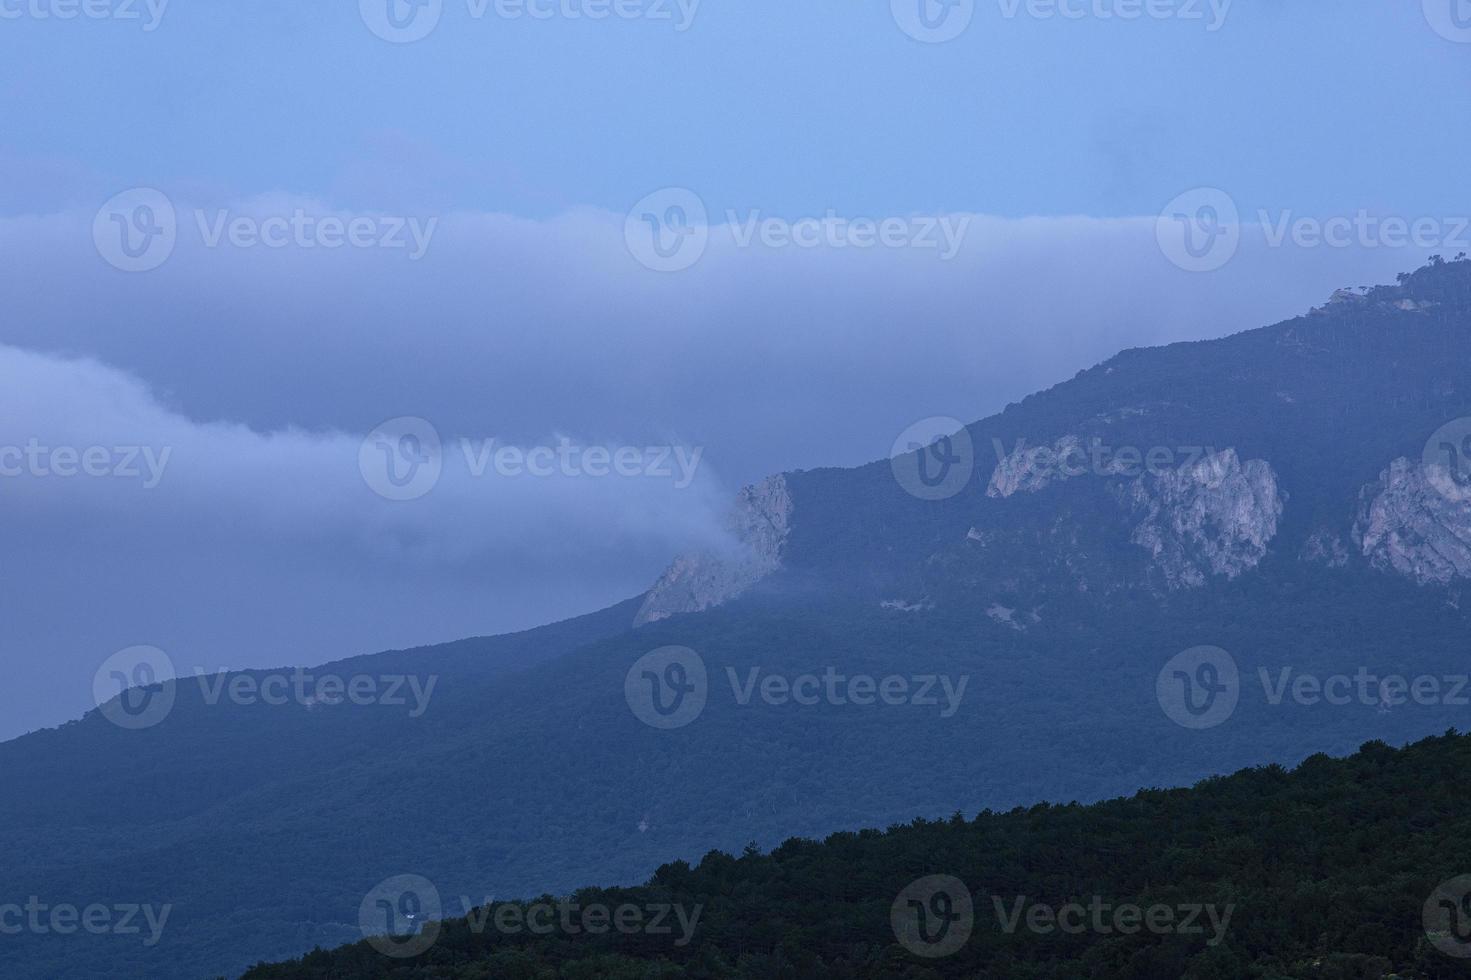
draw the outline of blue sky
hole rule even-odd
[[[88,709],[94,671],[115,651],[143,643],[165,649],[182,669],[282,666],[533,626],[638,594],[680,550],[710,541],[735,490],[774,471],[877,460],[918,419],[976,420],[1128,347],[1220,336],[1300,314],[1339,287],[1387,281],[1466,238],[1471,1],[1376,4],[1106,0],[988,0],[947,8],[969,26],[944,44],[919,41],[920,0],[702,1],[682,32],[676,0],[616,0],[633,20],[472,16],[471,0],[442,0],[436,27],[414,43],[390,43],[369,29],[397,0],[244,3],[146,0],[0,0],[0,462],[20,446],[169,450],[160,482],[0,474],[1,739]],[[451,448],[462,438],[515,446],[699,447],[699,477],[680,489],[658,480],[470,478],[460,468],[420,500],[384,500],[359,471],[359,452],[385,418],[428,419]],[[834,216],[915,228],[927,218],[965,231],[953,256],[915,247],[807,248],[768,243],[759,221]],[[632,243],[645,197],[672,186],[696,197],[717,229],[681,269],[658,272]],[[1334,248],[1250,229],[1264,211],[1273,223],[1358,216],[1431,222],[1439,240],[1393,245],[1376,233]],[[423,255],[369,245],[328,250],[313,234],[260,247],[260,232],[298,218],[385,228],[415,221],[425,234]],[[1197,218],[1226,200],[1247,225],[1197,262],[1161,237],[1162,208],[1198,188],[1169,210]],[[133,272],[104,234],[175,215],[178,240]],[[159,207],[114,209],[113,196],[138,187]],[[615,0],[554,0],[582,13]],[[49,16],[85,5],[100,18]]]
[[[436,30],[418,43],[392,45],[369,33],[356,3],[171,1],[153,32],[140,20],[0,20],[0,84],[7,163],[20,172],[2,201],[9,213],[53,206],[71,185],[83,192],[145,184],[211,197],[282,191],[319,196],[344,207],[454,207],[542,217],[585,204],[619,211],[657,186],[694,186],[716,207],[761,207],[772,213],[966,211],[1006,216],[1151,214],[1185,187],[1221,185],[1247,205],[1323,213],[1368,205],[1418,213],[1448,206],[1471,136],[1450,114],[1471,94],[1471,47],[1438,37],[1418,3],[1340,5],[1320,0],[1230,3],[1217,31],[1207,0],[1178,0],[1178,9],[1203,19],[1103,19],[1083,0],[1084,18],[1005,16],[1011,0],[981,0],[965,33],[946,44],[921,44],[900,31],[887,1],[701,2],[683,33],[671,0],[672,20],[511,19],[471,15],[470,0],[447,0]]]

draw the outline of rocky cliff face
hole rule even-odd
[[[977,455],[997,448],[981,478],[939,501],[900,493],[886,464],[791,476],[803,496],[803,526],[790,536],[792,502],[786,479],[778,477],[744,491],[730,519],[732,546],[681,556],[656,583],[637,618],[640,623],[710,608],[743,594],[785,565],[801,569],[803,588],[827,584],[891,611],[921,615],[932,608],[971,603],[979,612],[1042,608],[1054,597],[1088,596],[1104,604],[1129,592],[1197,589],[1263,572],[1275,550],[1324,572],[1369,563],[1425,585],[1471,577],[1471,500],[1447,499],[1418,462],[1389,459],[1414,452],[1446,419],[1471,412],[1471,388],[1462,369],[1471,355],[1471,262],[1434,263],[1391,286],[1341,293],[1314,314],[1221,340],[1128,351],[967,428]],[[1359,588],[1356,575],[1334,579]]]
[[[1420,584],[1446,584],[1455,579],[1471,577],[1471,492],[1451,482],[1446,472],[1400,457],[1362,492],[1354,535],[1362,553],[1376,567],[1410,577]]]
[[[780,568],[793,510],[790,490],[784,476],[778,475],[741,490],[725,524],[731,539],[729,547],[688,554],[676,559],[651,589],[635,619],[635,626],[664,619],[676,614],[702,611],[737,597],[766,576]]]
[[[1019,493],[1034,493],[1083,475],[1100,478],[1127,512],[1121,519],[1136,521],[1130,540],[1149,551],[1152,563],[1170,589],[1200,587],[1214,574],[1232,578],[1259,565],[1277,531],[1286,501],[1273,468],[1263,459],[1242,463],[1234,449],[1201,451],[1198,457],[1174,468],[1139,466],[1143,453],[1130,457],[1092,452],[1079,436],[1066,435],[1050,445],[1033,447],[1018,446],[997,465],[987,487],[987,497],[1003,500]]]
[[[1206,456],[1189,466],[1143,476],[1129,486],[1124,497],[1143,517],[1131,535],[1132,542],[1147,550],[1169,589],[1202,587],[1212,575],[1233,578],[1257,566],[1265,556],[1269,544],[1276,534],[1286,501],[1271,465],[1263,460],[1240,461],[1233,448]]]

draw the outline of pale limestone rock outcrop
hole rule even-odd
[[[1175,470],[1151,474],[1134,481],[1126,491],[1126,499],[1146,515],[1132,532],[1131,541],[1147,550],[1170,589],[1202,587],[1211,575],[1233,578],[1257,566],[1265,556],[1286,503],[1271,465],[1263,460],[1240,461],[1234,449],[1226,449]]]
[[[1418,584],[1446,584],[1458,578],[1471,578],[1471,491],[1454,483],[1445,469],[1399,457],[1360,493],[1360,511],[1353,531],[1363,555],[1376,567],[1413,578]]]
[[[678,557],[650,590],[635,619],[635,627],[680,613],[696,612],[717,606],[741,594],[781,566],[782,554],[790,529],[793,503],[785,476],[778,475],[741,490],[725,524],[731,540],[728,548],[698,552]]]
[[[1087,474],[1110,476],[1125,472],[1124,464],[1116,459],[1095,459],[1077,435],[1065,435],[1050,445],[1030,447],[1020,444],[998,462],[987,486],[987,496],[993,498],[1007,498],[1018,492],[1037,492],[1054,483]]]

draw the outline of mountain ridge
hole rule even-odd
[[[1277,530],[1277,518],[1287,517],[1288,543],[1302,549],[1313,534],[1346,537],[1359,522],[1345,505],[1324,525],[1304,529],[1297,513],[1287,515],[1286,494],[1277,495],[1278,467],[1292,464],[1277,447],[1254,445],[1262,434],[1249,434],[1233,416],[1181,421],[1181,414],[1202,414],[1192,387],[1221,379],[1197,374],[1202,360],[1231,361],[1269,349],[1284,360],[1265,398],[1290,413],[1301,401],[1292,391],[1294,373],[1312,367],[1324,374],[1319,355],[1350,365],[1351,345],[1383,342],[1386,329],[1435,344],[1436,338],[1465,340],[1464,309],[1445,306],[1471,295],[1471,262],[1438,262],[1361,294],[1341,290],[1324,306],[1281,322],[1216,339],[1130,349],[961,430],[970,447],[965,465],[976,467],[962,488],[940,500],[912,500],[908,509],[928,507],[930,516],[969,507],[984,521],[988,514],[975,506],[978,485],[992,498],[1043,490],[1057,479],[1018,484],[1043,456],[1085,458],[1090,447],[1108,436],[1112,450],[1127,449],[1135,471],[1155,451],[1171,462],[1150,476],[1168,476],[1199,462],[1198,450],[1238,455],[1260,505],[1242,523],[1253,555],[1224,562],[1231,575],[1255,567]],[[638,622],[647,621],[647,609],[659,606],[662,616],[702,610],[738,595],[784,567],[801,567],[809,554],[851,537],[849,529],[822,522],[820,539],[808,546],[804,497],[828,502],[833,479],[850,484],[843,513],[865,515],[852,485],[862,485],[866,499],[896,512],[904,509],[887,471],[898,462],[884,459],[849,469],[800,470],[776,475],[743,490],[730,519],[737,538],[734,557],[704,553],[682,556],[654,587]],[[1388,474],[1398,458],[1385,452],[1362,463],[1352,478],[1332,488],[1339,506]],[[1161,397],[1158,388],[1140,402],[1129,397],[1140,390],[1139,370],[1158,372],[1161,359],[1170,361],[1178,397]],[[760,525],[768,486],[780,481],[780,519],[782,533],[777,541],[742,531]],[[1203,585],[1207,574],[1182,557],[1164,576],[1169,587]],[[1302,498],[1295,511],[1323,505],[1323,489],[1295,478],[1292,487]],[[1447,415],[1441,410],[1402,413],[1424,438],[1434,429],[1427,422]],[[1137,543],[1161,551],[1185,549],[1156,529]],[[1471,571],[1470,553],[1438,577],[1442,585]],[[684,590],[690,577],[703,577],[704,592],[660,597],[660,589]],[[1046,418],[1058,400],[1071,403],[1070,422]],[[1397,392],[1416,388],[1410,380],[1394,377],[1376,387]],[[1471,412],[1471,396],[1463,384],[1455,394],[1457,407]],[[1449,528],[1447,538],[1471,540],[1471,525]],[[1242,497],[1220,501],[1220,510],[1239,509]],[[1135,486],[1133,495],[1147,505],[1149,493]],[[1164,411],[1171,413],[1162,426],[1148,425]],[[1217,462],[1233,470],[1232,457],[1221,455]],[[986,455],[987,446],[996,452],[994,465]],[[1359,534],[1360,558],[1367,551]],[[1401,558],[1388,565],[1414,564]],[[1206,480],[1213,491],[1221,482]]]
[[[1363,489],[1397,459],[1417,458],[1439,427],[1471,409],[1463,368],[1471,362],[1471,263],[1421,269],[1407,288],[1441,307],[1398,309],[1401,297],[1331,303],[1327,311],[1216,341],[1127,352],[965,429],[976,446],[1054,446],[1066,435],[1144,449],[1210,447],[1203,480],[1090,471],[1001,498],[987,495],[996,465],[975,465],[964,487],[942,500],[908,493],[889,461],[782,475],[792,504],[779,567],[720,604],[634,625],[647,595],[581,619],[485,644],[515,647],[513,671],[487,673],[479,642],[434,654],[382,654],[371,670],[433,670],[440,675],[431,708],[415,719],[380,705],[209,705],[185,692],[161,724],[129,732],[93,712],[80,722],[0,745],[12,791],[0,803],[12,839],[0,869],[16,893],[85,897],[135,891],[176,906],[167,937],[156,951],[90,937],[60,947],[19,936],[6,967],[17,977],[108,976],[123,968],[164,980],[222,972],[355,939],[358,904],[384,879],[411,872],[438,881],[447,896],[526,895],[642,880],[669,860],[857,828],[1058,799],[1088,801],[1323,752],[1345,752],[1371,738],[1409,742],[1464,720],[1459,704],[1341,705],[1273,699],[1260,674],[1445,676],[1463,673],[1458,579],[1423,585],[1348,548]],[[1165,553],[1196,562],[1204,543],[1238,542],[1211,481],[1247,473],[1252,460],[1265,460],[1286,500],[1280,525],[1250,569],[1173,590],[1135,533],[1149,527]],[[1181,654],[1206,646],[1225,652],[1238,676],[1235,709],[1206,729],[1182,727],[1158,696],[1158,676]],[[927,678],[970,679],[951,716],[917,702],[798,701],[778,694],[832,673],[878,684],[897,676],[915,696]],[[706,678],[703,707],[676,728],[658,728],[639,715],[645,658],[694,655]],[[1327,561],[1301,559],[1312,540]]]

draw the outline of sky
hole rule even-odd
[[[1127,348],[1223,335],[1300,314],[1341,286],[1365,285],[1471,246],[1459,181],[1471,140],[1471,2],[1414,0],[1392,5],[1185,0],[816,0],[804,4],[702,0],[339,0],[318,4],[192,0],[0,0],[0,665],[0,739],[70,719],[90,707],[94,671],[115,651],[142,643],[166,649],[179,671],[320,663],[348,655],[528,627],[608,605],[642,591],[677,552],[718,542],[722,512],[738,487],[775,471],[878,460],[915,421],[937,415],[972,421]]]

